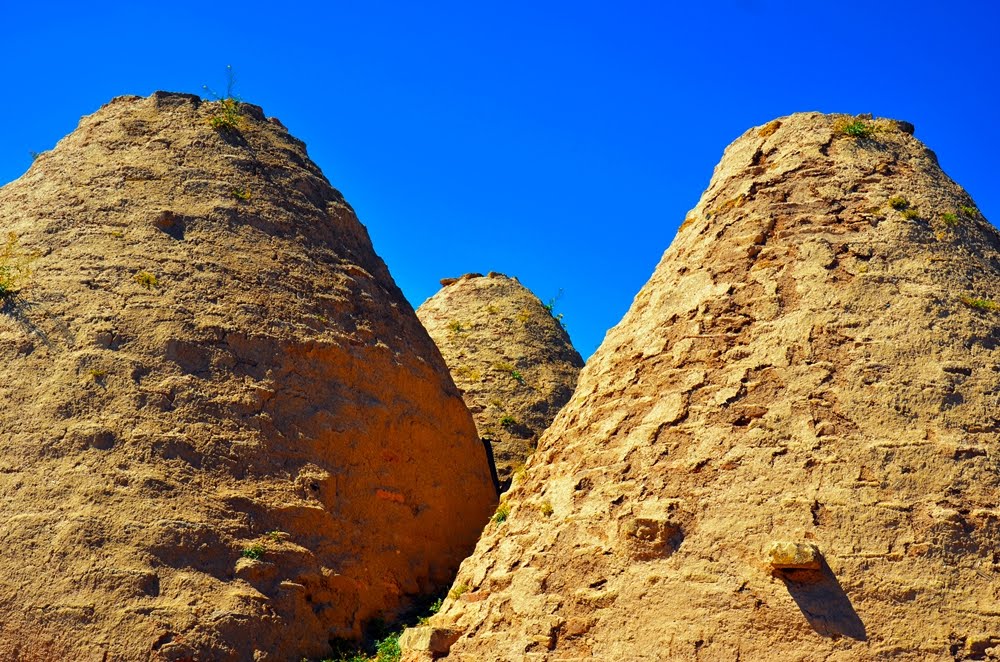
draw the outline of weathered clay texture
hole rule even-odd
[[[835,130],[845,119],[813,113],[794,115],[749,131],[728,147],[710,185],[628,313],[581,372],[577,391],[542,439],[523,479],[510,490],[507,521],[491,524],[458,575],[453,593],[430,627],[460,629],[449,660],[976,660],[1000,653],[1000,435],[1000,308],[1000,237],[904,123],[863,121],[857,137]],[[422,659],[415,645],[407,656]]]
[[[220,107],[188,95],[158,93],[149,98],[121,97],[90,116],[18,180],[0,190],[0,230],[18,234],[17,260],[33,259],[28,285],[0,317],[0,660],[296,660],[329,652],[329,638],[358,636],[365,620],[404,607],[409,596],[449,582],[497,501],[483,447],[438,352],[394,283],[350,207],[309,160],[303,144],[254,106],[245,106],[239,130],[212,129],[208,120]]]
[[[474,417],[480,436],[491,445],[502,490],[510,486],[512,474],[534,450],[541,435],[571,396],[583,361],[560,323],[535,295],[513,278],[491,272],[486,278],[477,273],[442,281],[443,288],[417,309],[418,317],[440,349],[453,377]]]

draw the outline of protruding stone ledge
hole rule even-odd
[[[822,556],[816,546],[810,543],[801,543],[782,541],[776,541],[769,544],[766,553],[770,565],[773,571],[804,570],[819,570],[822,565]]]

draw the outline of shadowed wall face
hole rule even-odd
[[[818,568],[793,568],[775,569],[771,574],[784,583],[790,595],[808,622],[818,634],[835,639],[843,635],[859,641],[867,641],[867,636],[864,625],[830,567],[820,555]]]

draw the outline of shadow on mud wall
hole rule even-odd
[[[867,641],[867,634],[864,624],[853,607],[849,598],[824,559],[821,566],[818,570],[807,569],[797,570],[789,569],[775,572],[774,576],[782,580],[794,601],[813,629],[820,635],[833,638],[844,636],[860,641]]]

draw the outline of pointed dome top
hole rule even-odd
[[[480,274],[469,274],[457,279],[444,279],[442,289],[418,308],[417,315],[441,351],[455,381],[474,416],[480,436],[491,444],[501,488],[505,490],[510,484],[512,475],[533,451],[540,436],[572,394],[583,361],[551,306],[546,306],[515,278],[491,271],[485,278]]]
[[[399,291],[349,206],[306,155],[304,145],[254,106],[204,102],[190,95],[157,93],[148,98],[120,97],[90,116],[18,180],[0,189],[0,228],[13,234],[0,270],[15,281],[0,297],[0,530],[6,552],[0,559],[0,659],[232,660],[317,658],[328,654],[330,638],[359,636],[366,621],[396,614],[412,596],[439,588],[468,553],[496,501],[485,452],[439,353]]]
[[[511,659],[528,651],[546,659],[869,659],[980,656],[1000,640],[1000,617],[995,605],[996,546],[1000,536],[997,394],[1000,390],[1000,237],[965,192],[942,173],[932,152],[913,137],[911,124],[804,112],[750,130],[728,147],[707,190],[625,317],[586,364],[573,397],[541,440],[523,481],[511,488],[507,521],[489,527],[455,582],[468,588],[431,621],[435,626],[466,634],[450,648],[453,659]]]

